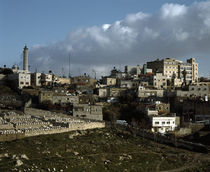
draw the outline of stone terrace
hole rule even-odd
[[[25,136],[23,137],[33,136],[37,135],[50,134],[66,132],[74,130],[83,130],[97,128],[104,128],[105,126],[105,122],[91,121],[80,119],[70,116],[63,114],[59,114],[47,111],[31,109],[24,114],[19,114],[15,112],[11,111],[0,112],[0,137],[0,141],[9,140],[11,139],[2,139],[1,138],[2,135],[5,138],[5,136],[9,137],[9,135],[17,135],[20,134]],[[13,136],[11,137],[14,138]]]

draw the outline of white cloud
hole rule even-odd
[[[161,7],[160,11],[154,14],[148,14],[141,12],[134,14],[128,14],[123,20],[114,22],[113,24],[105,24],[101,26],[95,26],[87,28],[78,29],[75,31],[68,34],[65,40],[47,45],[34,45],[30,50],[30,65],[36,67],[41,71],[45,70],[46,71],[53,70],[54,72],[61,73],[61,69],[63,66],[68,72],[68,58],[71,53],[71,70],[73,74],[92,73],[93,68],[100,74],[109,73],[112,66],[121,66],[129,64],[142,64],[149,60],[152,60],[156,58],[174,57],[175,58],[196,56],[209,57],[210,51],[209,47],[210,43],[210,1],[198,2],[188,6],[176,4],[165,4]]]
[[[182,15],[186,14],[187,10],[187,7],[184,5],[174,4],[170,4],[166,3],[168,4],[164,4],[161,9],[161,14],[163,18],[167,18],[174,17],[182,16]]]
[[[104,24],[102,27],[104,31],[108,30],[109,29],[111,25],[109,24]]]

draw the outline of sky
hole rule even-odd
[[[47,72],[51,69],[54,73],[68,75],[69,67],[69,56],[70,58],[70,67],[71,75],[80,75],[86,72],[93,77],[93,70],[95,70],[98,76],[109,74],[110,70],[114,67],[123,70],[125,65],[142,65],[148,61],[170,57],[184,61],[188,58],[195,57],[199,65],[199,76],[210,76],[210,70],[210,1],[178,0],[17,0],[0,0],[0,68],[5,64],[10,67],[14,64],[18,64],[22,68],[22,54],[23,48],[26,44],[29,49],[29,63],[31,71]]]

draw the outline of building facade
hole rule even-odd
[[[81,104],[75,104],[73,107],[73,116],[75,117],[87,119],[98,120],[103,120],[102,106],[101,105],[97,105]]]
[[[23,89],[21,88],[31,86],[31,77],[30,73],[26,73],[25,72],[21,73],[16,73],[8,75],[8,80],[9,80],[13,83],[16,88]]]
[[[32,73],[31,76],[31,84],[32,86],[36,86],[40,87],[42,83],[41,82],[41,73],[39,73],[35,72],[37,73]]]
[[[194,58],[187,59],[187,62],[185,63],[181,62],[183,61],[176,60],[172,58],[168,58],[160,60],[158,59],[154,61],[148,62],[147,63],[147,68],[151,68],[154,73],[161,73],[165,76],[166,76],[168,80],[177,79],[181,79],[183,83],[184,79],[183,79],[184,77],[183,72],[185,69],[186,73],[186,80],[189,84],[191,82],[193,83],[198,81],[198,65],[195,60]],[[175,83],[176,85],[176,82]]]
[[[174,117],[170,116],[165,116],[161,117],[152,117],[152,131],[154,132],[165,133],[169,131],[174,131],[180,124],[180,118],[175,116]]]

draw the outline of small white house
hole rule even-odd
[[[179,126],[180,122],[180,118],[176,116],[163,116],[161,117],[152,117],[152,131],[154,132],[158,132],[163,134],[167,132],[168,131],[173,131]]]
[[[30,73],[22,72],[24,73],[16,73],[8,75],[8,79],[13,82],[16,87],[20,89],[23,89],[21,88],[31,86],[31,77]]]

